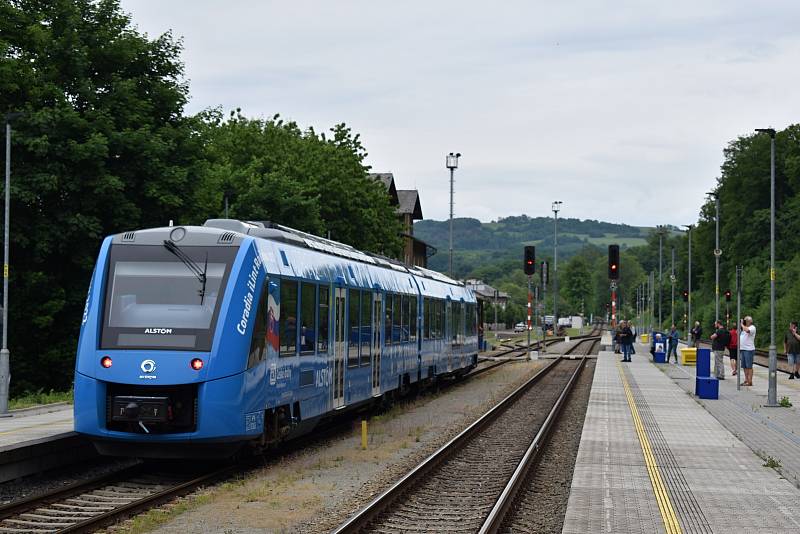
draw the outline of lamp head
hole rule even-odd
[[[767,133],[773,140],[775,137],[776,133],[775,129],[771,128],[758,128],[754,130],[759,133]]]

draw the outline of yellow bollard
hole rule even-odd
[[[367,450],[367,438],[368,434],[367,429],[367,422],[366,420],[362,420],[361,429],[361,446],[362,450]]]

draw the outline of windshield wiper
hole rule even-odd
[[[197,278],[201,283],[201,288],[199,291],[199,295],[201,299],[200,305],[203,305],[206,287],[207,277],[208,253],[206,253],[205,263],[202,268],[193,260],[171,240],[164,240],[163,244],[165,248],[181,260],[186,266]]]

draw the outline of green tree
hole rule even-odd
[[[8,0],[0,4],[0,112],[21,111],[26,115],[14,124],[9,343],[12,350],[12,393],[35,388],[67,389],[72,380],[77,331],[88,284],[102,236],[126,229],[161,225],[185,212],[197,181],[198,161],[201,149],[192,119],[182,116],[188,93],[179,59],[180,47],[167,33],[153,41],[138,33],[115,0]]]
[[[584,255],[576,255],[569,260],[564,268],[562,297],[566,304],[566,308],[563,314],[577,314],[586,311],[593,301],[594,288],[592,282],[589,261]]]
[[[316,134],[312,128],[303,131],[295,122],[283,122],[277,114],[268,120],[246,118],[237,110],[225,121],[220,111],[216,110],[203,114],[203,136],[206,141],[206,165],[202,183],[197,192],[197,220],[224,215],[224,196],[228,195],[230,217],[252,220],[266,220],[337,240],[361,249],[393,256],[400,251],[400,224],[383,186],[368,177],[364,159],[367,155],[358,137],[342,123],[331,128],[329,136]]]

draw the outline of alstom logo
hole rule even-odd
[[[145,334],[172,334],[173,330],[174,329],[168,328],[146,328],[144,331]]]

